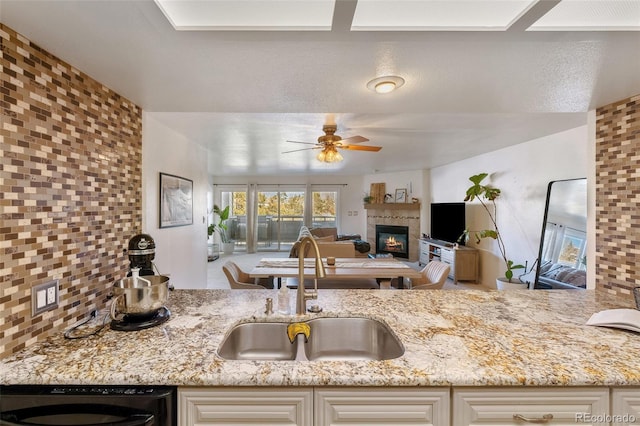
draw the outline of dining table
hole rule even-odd
[[[333,265],[327,264],[327,258],[322,258],[325,271],[325,278],[345,280],[354,279],[365,279],[390,280],[397,277],[398,288],[404,288],[404,278],[415,279],[423,276],[420,272],[403,262],[395,258],[336,258]],[[274,284],[279,288],[282,284],[282,278],[293,278],[298,277],[299,260],[295,258],[262,258],[259,262],[249,273],[251,278],[256,279],[266,277],[275,280]],[[315,278],[315,258],[304,258],[304,278]]]

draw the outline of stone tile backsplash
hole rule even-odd
[[[640,94],[596,109],[596,239],[596,285],[611,292],[630,296],[633,288],[640,285],[640,270],[637,266],[640,262]]]
[[[139,107],[38,46],[6,26],[0,24],[0,64],[2,68],[1,100],[2,126],[0,130],[0,289],[0,358],[9,355],[45,336],[48,332],[65,328],[84,318],[91,309],[104,307],[109,289],[127,267],[128,261],[123,251],[130,237],[141,230],[141,177],[142,113]],[[60,279],[60,303],[57,309],[31,317],[31,288],[53,279]]]

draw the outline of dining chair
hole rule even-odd
[[[411,279],[411,290],[421,290],[442,289],[450,271],[450,265],[443,262],[433,260],[429,262],[421,271],[421,278]],[[397,288],[397,279],[391,279],[391,286]]]
[[[231,261],[227,261],[222,267],[222,269],[228,279],[229,283],[231,289],[250,289],[263,290],[267,288],[263,285],[255,284],[248,274],[242,270],[236,263]]]

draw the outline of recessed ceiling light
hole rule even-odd
[[[391,92],[396,89],[404,85],[405,81],[402,77],[396,76],[383,76],[370,80],[367,84],[367,88],[378,93],[382,94]]]

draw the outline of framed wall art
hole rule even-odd
[[[396,189],[395,192],[395,203],[406,203],[407,201],[407,190],[403,188],[404,189]]]
[[[160,197],[159,198],[159,227],[164,228],[189,225],[193,224],[193,181],[188,179],[164,173],[160,173],[159,178]]]

